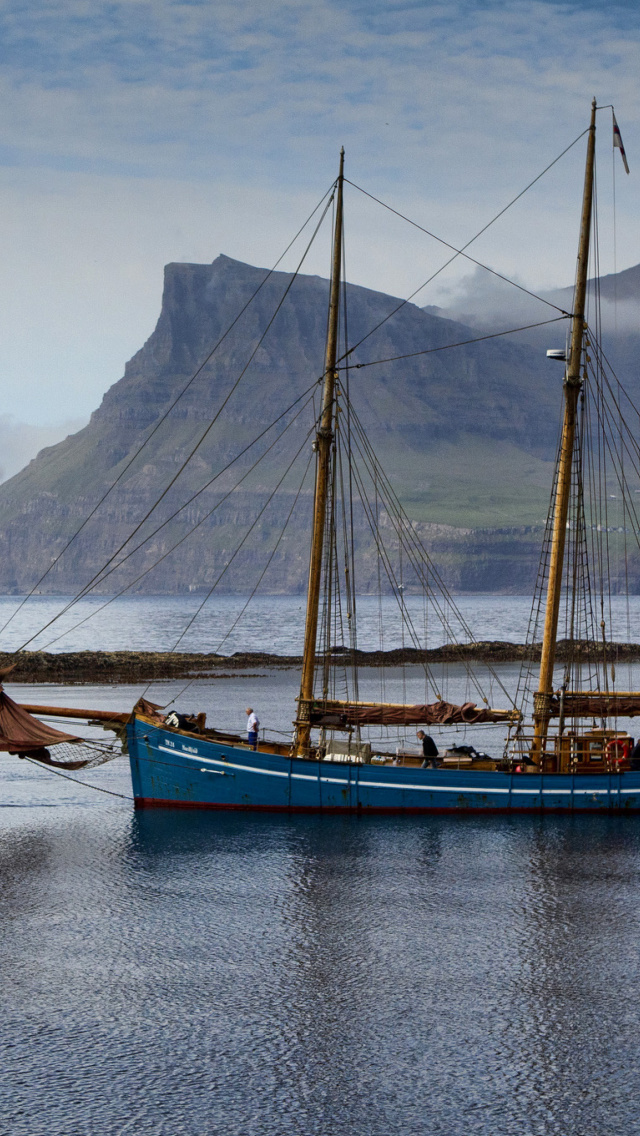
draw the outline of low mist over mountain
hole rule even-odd
[[[0,483],[13,476],[22,469],[27,461],[44,447],[53,445],[70,434],[79,430],[85,425],[87,419],[76,418],[48,426],[40,426],[20,421],[9,415],[0,415]]]
[[[504,281],[479,268],[463,281],[448,304],[442,307],[426,306],[425,312],[461,322],[485,332],[527,325],[548,320],[559,314],[557,307],[570,313],[573,299],[573,287],[559,288],[542,294],[542,300],[536,300],[524,290],[520,291]],[[638,349],[640,345],[640,264],[614,274],[606,275],[588,282],[586,313],[588,322],[599,330],[608,358],[625,374],[625,383],[637,372]],[[515,337],[515,342],[524,342],[538,349],[564,345],[565,323],[534,328]]]
[[[313,414],[309,406],[275,446],[273,431],[221,476],[215,476],[322,374],[329,282],[317,277],[297,276],[279,310],[292,276],[256,268],[219,256],[212,265],[168,264],[161,313],[154,334],[126,366],[124,377],[109,390],[85,429],[40,453],[24,470],[0,486],[0,590],[22,592],[35,584],[110,487],[116,485],[40,585],[42,591],[65,593],[86,585],[135,528],[141,526],[127,553],[212,479],[212,484],[98,586],[109,594],[133,580],[135,591],[164,592],[208,589],[246,532],[248,539],[221,581],[222,590],[246,592],[254,585],[296,500],[291,520],[261,585],[265,591],[295,590],[306,587],[312,479],[300,486]],[[561,369],[548,363],[539,347],[498,339],[433,352],[478,334],[467,326],[407,303],[389,320],[398,300],[357,286],[347,286],[348,342],[362,342],[350,359],[354,365],[433,351],[349,371],[351,399],[374,448],[449,585],[462,590],[529,590],[535,571],[539,533],[546,512],[561,403]],[[364,517],[356,517],[361,590],[374,585],[373,553]],[[299,448],[302,454],[252,532],[248,530]],[[183,471],[181,466],[209,427],[209,432]],[[181,398],[177,398],[199,367],[203,367]],[[559,323],[547,345],[557,345]],[[243,485],[230,492],[244,472]],[[280,425],[293,420],[291,409]]]

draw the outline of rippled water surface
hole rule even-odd
[[[174,811],[134,813],[126,759],[76,774],[84,785],[3,754],[0,839],[0,963],[2,978],[0,1133],[12,1136],[389,1136],[606,1136],[640,1132],[637,1103],[640,1056],[640,820],[629,817],[466,817],[368,818],[236,816]],[[241,729],[246,704],[255,703],[268,730],[290,729],[298,675],[255,668],[256,673],[193,683],[157,683],[149,693],[163,704],[177,697],[181,709],[203,709],[220,724]],[[183,618],[192,598],[176,604],[148,599],[112,611],[113,620],[77,634],[73,645],[161,647]],[[9,687],[20,701],[129,709],[142,687]],[[256,615],[249,641],[240,636],[232,648],[274,649],[287,650],[299,632],[298,600],[279,601]],[[488,638],[523,638],[527,603],[518,597],[476,599],[476,635]],[[422,699],[425,677],[414,669],[363,672],[362,696]],[[214,611],[195,648],[203,649],[240,605],[233,596]],[[450,667],[447,693],[462,698],[469,680],[463,667]],[[490,734],[464,736],[490,748],[501,745],[501,727]],[[513,690],[518,668],[501,667],[500,681]]]
[[[4,1073],[0,1088],[1,1131],[28,1136],[125,1133],[299,1136],[502,1133],[583,1136],[637,1132],[637,1073],[640,1042],[638,954],[640,830],[631,818],[278,818],[156,811],[134,814],[127,802],[96,797],[15,761],[15,792],[29,807],[3,809],[0,851],[3,888],[2,940]]]

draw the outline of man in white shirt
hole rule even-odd
[[[248,737],[248,743],[255,751],[257,748],[258,740],[259,720],[252,708],[247,708],[246,712],[248,719],[247,725]]]

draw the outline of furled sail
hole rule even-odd
[[[62,742],[80,742],[80,738],[60,731],[41,722],[12,700],[4,691],[0,689],[0,751],[4,752],[39,755],[39,751]]]
[[[550,717],[558,717],[562,714],[566,718],[608,718],[640,716],[640,692],[629,692],[621,691],[609,692],[587,691],[567,691],[561,696],[554,695],[550,702]]]
[[[346,728],[361,725],[447,725],[510,722],[520,719],[519,711],[479,707],[470,702],[459,705],[444,701],[427,704],[411,705],[407,704],[330,701],[314,701],[310,708],[311,726],[321,727]]]

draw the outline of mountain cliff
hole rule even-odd
[[[318,277],[272,273],[220,256],[211,265],[171,264],[166,267],[162,308],[155,331],[105,396],[85,429],[41,453],[24,470],[0,486],[0,591],[23,592],[36,582],[113,483],[119,481],[41,585],[43,591],[66,593],[85,585],[134,528],[143,521],[136,543],[196,492],[321,375],[329,283]],[[561,400],[561,373],[532,348],[498,338],[438,352],[433,350],[478,335],[468,327],[406,304],[389,320],[385,319],[399,302],[391,296],[351,285],[347,287],[349,344],[364,340],[350,359],[355,364],[433,351],[350,371],[351,400],[383,465],[450,586],[463,590],[529,590],[535,570],[540,526],[546,511]],[[307,411],[253,473],[248,473],[256,449],[225,473],[99,587],[108,594],[137,578],[201,520],[201,526],[133,588],[156,593],[209,588],[304,438],[312,417]],[[252,586],[293,502],[299,483],[290,475],[223,580],[223,589],[243,592]],[[306,582],[311,484],[308,480],[262,587],[274,591],[302,589]],[[372,585],[373,560],[364,518],[359,518],[360,588]],[[208,428],[204,442],[169,489],[186,458]],[[248,474],[241,488],[222,501],[240,471]],[[199,367],[200,372],[173,408],[169,409]],[[143,520],[163,491],[166,495],[148,520]],[[255,299],[232,324],[261,283]]]

